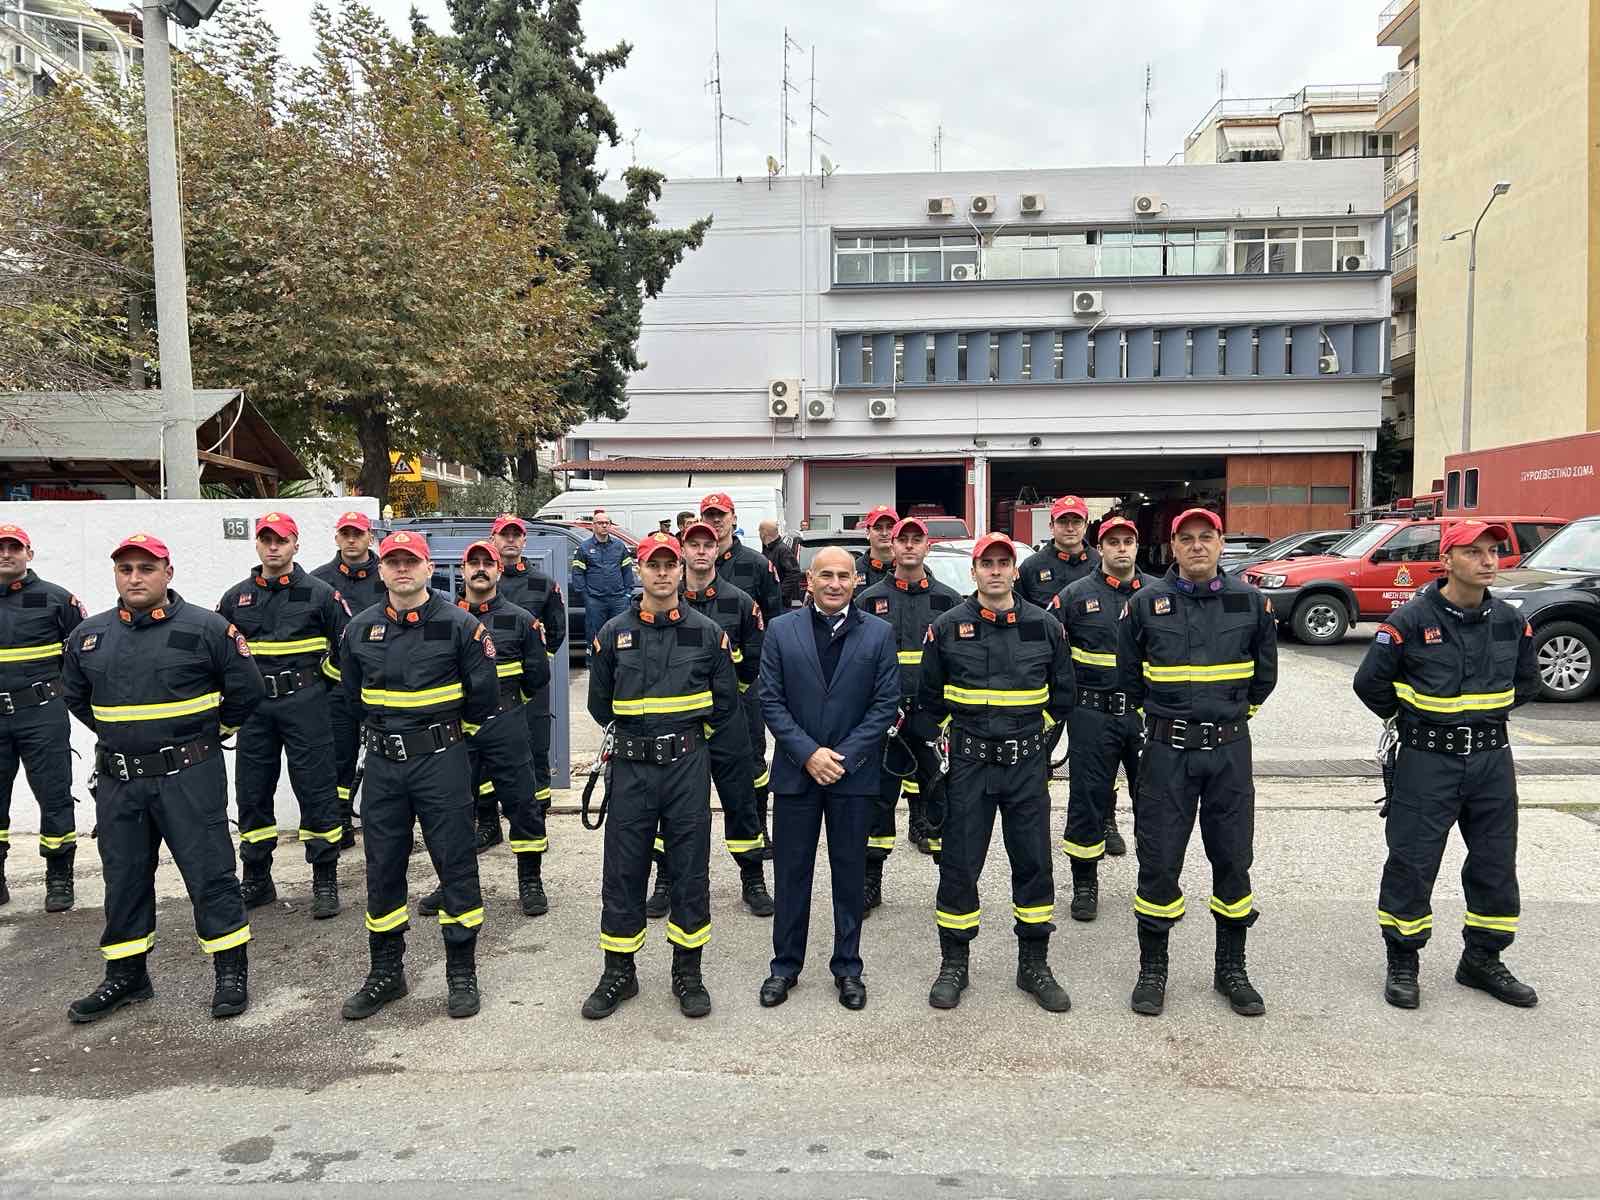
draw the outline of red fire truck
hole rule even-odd
[[[1600,512],[1600,431],[1454,454],[1446,457],[1442,514],[1453,517],[1474,517],[1481,513],[1531,513],[1571,519]]]

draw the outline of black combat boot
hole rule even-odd
[[[738,863],[742,882],[743,901],[754,916],[761,917],[772,917],[775,912],[774,902],[766,887],[762,862],[758,856],[753,854],[746,858],[741,858]]]
[[[919,796],[907,796],[908,816],[907,843],[920,849],[922,843],[927,839],[928,833],[925,804]]]
[[[1385,939],[1387,966],[1383,998],[1392,1006],[1408,1009],[1418,1008],[1420,1004],[1419,965],[1419,951],[1417,947],[1404,945]]]
[[[504,840],[498,809],[494,800],[490,798],[487,804],[480,801],[477,808],[477,825],[475,843],[477,853],[481,854]]]
[[[639,990],[633,954],[607,950],[605,954],[605,968],[595,988],[582,1007],[582,1017],[593,1020],[602,1019],[612,1014],[623,1001],[637,996]]]
[[[1018,968],[1016,980],[1018,988],[1033,995],[1040,1007],[1051,1012],[1064,1012],[1070,1009],[1070,996],[1054,977],[1047,959],[1048,937],[1018,941]]]
[[[368,975],[360,988],[346,999],[341,1011],[345,1020],[361,1020],[374,1016],[385,1004],[408,995],[408,989],[403,967],[405,939],[404,932],[377,933],[369,931],[369,952],[371,964]]]
[[[69,1020],[75,1023],[90,1023],[105,1018],[126,1005],[152,999],[154,995],[153,985],[147,972],[147,955],[142,953],[107,961],[105,979],[92,993],[71,1003],[68,1009]]]
[[[865,864],[864,903],[863,916],[882,905],[882,881],[885,859],[880,857],[868,857]]]
[[[244,862],[241,894],[245,909],[253,909],[276,901],[277,897],[275,885],[271,873],[271,857],[260,860]]]
[[[1113,790],[1104,825],[1105,855],[1115,857],[1125,856],[1127,850],[1126,843],[1117,825],[1115,808],[1116,804],[1116,792]]]
[[[1073,858],[1071,864],[1073,890],[1070,911],[1072,919],[1082,922],[1094,921],[1098,914],[1098,881],[1097,862],[1092,860],[1081,860]]]
[[[426,916],[436,916],[443,906],[443,899],[444,889],[441,885],[420,898],[418,905],[419,914]]]
[[[75,848],[70,846],[62,852],[46,860],[46,892],[44,908],[46,912],[63,912],[72,909],[75,900],[73,871]]]
[[[216,952],[213,956],[215,984],[210,1014],[217,1019],[243,1014],[248,1005],[248,979],[247,944],[242,944],[232,948]]]
[[[524,852],[515,856],[518,870],[518,892],[521,908],[525,916],[539,916],[548,913],[549,905],[542,880],[541,869],[542,854],[538,852]]]
[[[342,830],[339,845],[341,850],[354,848],[356,844],[353,800],[348,798],[340,801],[341,807],[341,822]]]
[[[1482,990],[1504,1003],[1520,1007],[1535,1007],[1538,998],[1535,989],[1519,981],[1500,959],[1498,952],[1467,944],[1455,973],[1456,981],[1462,985]]]
[[[964,941],[957,940],[950,931],[940,930],[941,962],[939,973],[930,991],[929,1002],[932,1007],[943,1009],[952,1009],[958,1006],[962,993],[969,984],[970,944]]]
[[[1246,1016],[1262,1015],[1265,1010],[1264,1000],[1249,980],[1246,969],[1245,949],[1247,930],[1244,926],[1229,923],[1217,922],[1214,985],[1215,990],[1227,997],[1234,1012]]]
[[[1137,980],[1131,996],[1131,1006],[1134,1012],[1144,1015],[1156,1016],[1162,1014],[1168,975],[1168,933],[1164,931],[1152,931],[1141,925],[1137,928],[1140,953],[1140,966]]]
[[[654,887],[646,902],[645,911],[647,918],[659,918],[667,915],[671,906],[671,878],[666,869],[664,860],[658,857],[656,861],[656,877]]]
[[[673,952],[672,979],[671,984],[672,992],[678,999],[681,1011],[686,1017],[697,1018],[708,1015],[711,1010],[711,999],[702,979],[701,970],[702,948],[687,949],[675,946]]]
[[[464,941],[446,941],[447,1013],[452,1018],[464,1018],[474,1016],[480,1011],[481,1003],[475,960],[476,934]]]
[[[0,853],[0,907],[10,902],[10,895],[7,884],[5,875],[6,853]]]
[[[327,919],[338,915],[341,909],[337,878],[338,856],[334,855],[325,861],[313,863],[312,898],[311,914],[314,919]]]

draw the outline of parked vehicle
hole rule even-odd
[[[1330,553],[1338,543],[1351,536],[1353,531],[1349,527],[1331,530],[1309,530],[1285,536],[1267,544],[1248,554],[1230,560],[1225,550],[1222,563],[1230,573],[1238,574],[1248,567],[1265,562],[1294,560]]]
[[[809,572],[810,566],[818,551],[827,546],[838,546],[844,548],[854,557],[866,551],[870,545],[864,530],[804,530],[799,533],[796,549],[797,560],[802,571]]]
[[[1504,573],[1491,590],[1493,595],[1518,608],[1533,629],[1541,680],[1540,699],[1562,702],[1579,700],[1594,694],[1600,683],[1600,552],[1600,516],[1591,516],[1566,525],[1533,551],[1518,568]]]
[[[1570,519],[1600,511],[1600,431],[1459,453],[1446,456],[1442,511],[1447,517],[1474,518],[1481,511],[1516,511],[1541,513]]]
[[[1225,568],[1233,561],[1250,555],[1270,544],[1271,539],[1261,535],[1228,533],[1224,537],[1224,543],[1220,561]]]
[[[1411,519],[1396,517],[1367,522],[1325,555],[1304,559],[1261,562],[1246,569],[1242,577],[1269,597],[1283,626],[1300,641],[1319,646],[1336,642],[1359,620],[1380,620],[1409,600],[1419,588],[1444,573],[1439,547],[1442,529],[1459,522],[1450,518]],[[1525,555],[1567,522],[1563,519],[1538,516],[1485,516],[1476,519],[1504,523],[1513,530],[1513,541],[1500,547],[1500,569],[1515,567]]]

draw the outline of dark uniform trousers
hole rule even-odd
[[[360,724],[354,715],[348,700],[340,688],[329,693],[329,721],[332,736],[336,778],[336,796],[342,805],[352,801],[360,750]]]
[[[514,710],[498,715],[486,723],[467,740],[473,780],[480,803],[486,798],[504,812],[510,827],[510,847],[513,853],[546,853],[548,845],[544,807],[535,797],[536,787],[525,722],[520,713]]]
[[[756,804],[756,795],[751,783],[752,750],[743,721],[733,721],[708,741],[710,779],[714,783],[723,812],[725,846],[736,862],[760,862],[765,839]],[[654,856],[670,881],[673,877],[666,853],[665,827],[653,841]]]
[[[897,835],[897,805],[902,795],[913,805],[921,802],[930,831],[941,828],[945,790],[940,758],[937,751],[923,740],[911,736],[904,727],[897,735],[886,735],[883,745],[884,762],[896,757],[900,762],[899,770],[905,768],[905,753],[909,752],[915,765],[912,774],[904,777],[893,774],[886,768],[880,771],[879,791],[873,808],[867,843],[868,859],[885,860],[894,849]],[[930,836],[930,850],[941,851],[941,838]],[[890,743],[899,740],[903,749],[891,752]]]
[[[359,762],[361,736],[360,723],[342,689],[336,686],[329,693],[329,713],[333,742],[336,777],[336,794],[342,808],[352,802],[354,785]],[[339,591],[354,614],[374,604],[385,602],[387,594],[378,571],[378,558],[369,552],[368,561],[353,570],[337,554],[332,560],[313,569],[311,574]],[[339,655],[339,647],[332,647],[331,658],[336,665]]]
[[[980,915],[978,883],[988,853],[997,814],[1011,867],[1014,927],[1018,940],[1047,939],[1053,931],[1054,890],[1051,857],[1048,785],[1048,753],[1041,752],[1010,767],[952,756],[943,831],[941,861],[935,918],[941,931],[948,931],[960,942],[977,937]],[[959,727],[952,727],[952,745],[961,737]]]
[[[20,766],[25,768],[28,784],[40,807],[39,852],[44,858],[53,858],[72,850],[76,844],[74,803],[71,793],[71,753],[69,716],[64,702],[58,697],[42,705],[19,710],[10,715],[0,714],[0,859],[4,858],[10,845],[10,813],[13,787]]]
[[[1081,861],[1097,861],[1105,856],[1104,832],[1113,799],[1118,766],[1127,774],[1129,796],[1138,797],[1139,761],[1143,738],[1141,721],[1134,711],[1115,716],[1079,703],[1068,717],[1069,800],[1061,847],[1066,856]]]
[[[605,828],[600,947],[605,950],[635,954],[644,944],[647,923],[645,911],[652,846],[659,828],[671,900],[666,936],[673,944],[690,950],[705,946],[710,938],[709,880],[710,810],[710,755],[704,743],[698,743],[690,753],[665,765],[612,758]]]
[[[552,794],[551,744],[552,740],[551,687],[547,684],[531,695],[524,708],[534,784],[534,798],[540,809],[541,820],[550,807]]]
[[[307,862],[335,861],[343,826],[336,793],[335,736],[324,686],[318,681],[287,695],[265,700],[238,733],[235,779],[241,844],[240,857],[245,864],[270,862],[278,839],[274,801],[283,757],[287,757],[290,781],[301,806],[299,840],[306,845]]]

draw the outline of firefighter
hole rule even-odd
[[[1510,711],[1538,695],[1540,681],[1531,627],[1514,607],[1488,593],[1498,567],[1498,544],[1512,540],[1506,525],[1464,520],[1447,528],[1439,541],[1447,578],[1430,583],[1380,625],[1354,680],[1354,692],[1369,709],[1386,720],[1398,717],[1398,744],[1386,826],[1388,853],[1379,891],[1378,920],[1387,951],[1386,1002],[1405,1009],[1420,1004],[1419,952],[1428,942],[1433,925],[1431,894],[1451,826],[1459,825],[1467,851],[1462,877],[1466,908],[1456,981],[1514,1006],[1535,1006],[1536,990],[1518,980],[1499,958],[1519,929],[1520,899],[1515,863],[1518,819],[1515,770],[1506,721]]]
[[[468,545],[463,555],[463,588],[456,604],[487,627],[494,640],[499,694],[495,715],[478,729],[468,729],[468,754],[475,790],[480,802],[486,797],[503,808],[511,829],[510,846],[517,864],[519,904],[525,916],[541,916],[549,911],[548,899],[542,882],[541,861],[548,848],[544,808],[536,799],[526,718],[520,713],[529,693],[548,686],[550,668],[541,625],[534,616],[500,596],[497,587],[501,572],[499,554],[491,543],[481,540]],[[436,915],[444,902],[442,887],[418,902],[421,915]]]
[[[593,534],[578,546],[571,563],[575,581],[581,578],[586,622],[589,627],[597,628],[626,609],[636,586],[634,555],[623,541],[612,533],[612,522],[604,509],[596,509],[591,517]],[[663,519],[661,533],[668,534],[667,521]]]
[[[634,957],[646,938],[645,898],[654,837],[661,830],[672,886],[672,906],[666,934],[673,946],[672,991],[686,1017],[708,1015],[712,1004],[701,974],[701,956],[711,934],[708,887],[710,766],[704,741],[728,735],[740,715],[730,640],[712,619],[684,606],[679,597],[682,551],[676,538],[642,542],[639,549],[643,594],[625,614],[612,619],[592,638],[588,709],[598,724],[615,726],[604,848],[600,945],[605,955],[605,970],[581,1010],[586,1019],[602,1019],[639,992]]]
[[[969,981],[969,948],[979,929],[978,880],[987,855],[997,811],[1011,867],[1014,927],[1018,942],[1017,985],[1050,1012],[1067,1012],[1071,1001],[1047,964],[1048,941],[1054,929],[1048,763],[1055,730],[1073,708],[1075,684],[1060,622],[1013,591],[1017,575],[1015,546],[1003,534],[980,536],[972,551],[975,594],[935,618],[925,637],[918,710],[913,720],[913,735],[931,743],[947,723],[950,758],[936,913],[943,961],[928,999],[933,1008],[956,1008]]]
[[[885,862],[895,845],[896,806],[903,791],[909,808],[909,841],[936,854],[942,849],[939,840],[944,779],[939,754],[926,740],[910,736],[908,726],[917,709],[925,636],[933,620],[962,601],[955,589],[930,578],[924,564],[930,544],[926,524],[909,516],[894,524],[890,541],[893,573],[857,595],[854,602],[867,613],[889,622],[895,631],[900,667],[900,714],[883,742],[884,768],[880,774],[880,789],[868,840],[864,911],[868,913],[882,903],[882,877]]]
[[[700,502],[701,519],[717,531],[718,543],[717,576],[748,594],[766,617],[784,612],[780,581],[775,567],[760,550],[745,545],[736,534],[736,512],[732,498],[726,493],[711,493]],[[754,790],[763,839],[763,858],[771,859],[770,800],[770,770],[767,763],[766,728],[761,714],[757,688],[750,686],[741,697],[755,764]]]
[[[529,565],[523,556],[526,540],[526,525],[516,515],[501,514],[492,525],[491,540],[501,557],[502,573],[497,590],[503,598],[527,611],[542,624],[547,654],[552,661],[567,640],[567,610],[558,583]],[[550,758],[552,716],[550,683],[530,693],[524,711],[529,731],[537,800],[546,814],[551,806],[552,767]],[[503,840],[498,814],[492,803],[478,806],[477,846],[480,852]]]
[[[1261,1015],[1266,1006],[1246,974],[1246,931],[1258,919],[1249,876],[1253,853],[1254,793],[1248,720],[1272,692],[1277,680],[1276,621],[1269,601],[1253,588],[1218,570],[1223,524],[1215,513],[1195,507],[1178,515],[1171,527],[1172,566],[1167,575],[1131,594],[1121,615],[1117,657],[1129,706],[1144,710],[1147,742],[1139,766],[1134,818],[1140,870],[1134,899],[1141,965],[1130,1003],[1137,1014],[1159,1015],[1164,1005],[1169,928],[1186,912],[1179,877],[1197,815],[1214,882],[1209,906],[1217,922],[1214,985],[1239,1015]]]
[[[257,520],[255,547],[260,564],[250,576],[224,592],[216,610],[243,633],[264,679],[267,699],[238,732],[235,776],[245,908],[251,909],[277,900],[271,865],[278,838],[274,800],[282,757],[287,757],[289,778],[301,812],[298,835],[312,869],[312,919],[329,919],[341,911],[336,873],[344,829],[337,792],[337,774],[328,686],[339,672],[329,655],[336,656],[350,611],[340,592],[307,574],[294,560],[298,547],[298,525],[289,515],[271,511]]]
[[[742,718],[709,744],[711,772],[724,813],[725,843],[739,869],[744,904],[758,917],[772,917],[775,907],[764,881],[762,852],[765,843],[756,808],[752,779],[765,769],[765,762],[757,762]],[[685,560],[681,598],[688,607],[714,620],[729,638],[739,692],[746,692],[756,682],[765,630],[764,615],[747,593],[716,577],[717,541],[715,532],[708,523],[694,522],[685,529],[686,538],[680,542]],[[656,882],[646,905],[647,917],[665,917],[671,906],[671,876],[661,835],[655,841]]]
[[[894,573],[895,549],[893,543],[893,533],[899,522],[898,514],[892,506],[880,505],[869,511],[863,523],[868,539],[868,549],[855,558],[855,567],[858,579],[856,596]]]
[[[61,667],[67,637],[88,614],[81,601],[65,589],[40,579],[30,567],[34,554],[29,534],[13,523],[0,524],[0,906],[10,901],[4,871],[10,840],[10,805],[19,765],[25,767],[29,786],[40,808],[39,852],[46,864],[45,912],[64,912],[74,907],[75,804],[71,792],[71,753],[68,711],[62,697]]]
[[[201,949],[213,957],[215,981],[211,1012],[216,1019],[242,1013],[248,1005],[247,946],[250,936],[227,820],[227,780],[221,752],[222,738],[240,728],[266,696],[244,635],[215,612],[186,603],[170,586],[174,572],[168,547],[152,534],[136,533],[124,538],[112,552],[118,606],[81,622],[67,638],[62,678],[67,707],[97,738],[95,757],[97,840],[105,884],[105,925],[99,948],[107,962],[104,981],[92,992],[68,1005],[73,1023],[96,1022],[126,1005],[154,997],[146,959],[155,942],[157,849],[164,840],[186,884]]]
[[[1087,527],[1087,506],[1081,497],[1070,495],[1055,500],[1050,509],[1052,542],[1023,561],[1020,570],[1019,591],[1029,602],[1041,607],[1048,606],[1052,598],[1066,586],[1095,571],[1099,564],[1099,553],[1084,543]]]
[[[1064,587],[1050,602],[1066,633],[1078,685],[1077,700],[1069,725],[1069,802],[1061,849],[1071,862],[1073,881],[1072,918],[1091,922],[1098,914],[1098,862],[1104,855],[1122,855],[1126,850],[1115,820],[1115,779],[1119,763],[1127,776],[1129,796],[1137,796],[1139,757],[1143,742],[1142,724],[1121,687],[1117,655],[1119,617],[1129,597],[1154,581],[1135,568],[1138,540],[1136,525],[1123,516],[1108,517],[1099,528],[1099,569]]]
[[[333,559],[313,569],[311,574],[340,593],[353,615],[385,600],[386,594],[378,569],[378,560],[372,549],[371,519],[363,512],[351,511],[339,515],[334,534],[337,553]],[[360,749],[360,728],[351,711],[342,689],[335,680],[329,699],[337,777],[336,787],[343,827],[340,847],[347,849],[355,846],[354,793]],[[329,663],[337,669],[336,649]]]
[[[403,963],[408,916],[406,875],[414,823],[418,825],[443,891],[438,916],[446,951],[447,1011],[451,1017],[473,1017],[481,1008],[474,949],[484,912],[474,851],[470,763],[464,741],[464,724],[482,725],[495,714],[499,693],[494,640],[478,619],[429,589],[433,566],[428,542],[421,534],[401,530],[388,535],[379,546],[380,570],[387,592],[387,603],[367,609],[349,624],[341,652],[342,685],[362,723],[367,762],[363,808],[363,837],[367,874],[366,924],[371,966],[363,985],[343,1002],[345,1020],[365,1019],[408,992]]]

